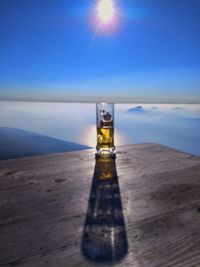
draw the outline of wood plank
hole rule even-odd
[[[93,266],[109,266],[113,264],[117,266],[140,266],[155,267],[159,266],[196,267],[200,266],[200,158],[169,148],[154,144],[143,144],[118,147],[117,160],[109,163],[95,162],[94,155],[94,150],[64,153],[11,160],[0,161],[0,266],[40,267]],[[102,172],[107,175],[111,175],[112,179],[105,181],[98,179],[102,176]]]

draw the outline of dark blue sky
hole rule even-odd
[[[116,11],[115,21],[110,25],[97,25],[97,19],[96,8],[98,1],[88,0],[0,0],[0,99],[21,99],[65,101],[97,101],[101,100],[124,101],[135,101],[200,102],[200,0],[195,0],[114,0]]]

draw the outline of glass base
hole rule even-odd
[[[95,158],[110,158],[114,159],[116,158],[116,154],[114,148],[106,149],[104,149],[100,148],[102,149],[97,149],[97,153],[95,154]]]

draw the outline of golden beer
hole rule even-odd
[[[112,128],[97,128],[97,145],[99,148],[103,148],[108,149],[113,147],[114,145],[114,129]]]
[[[97,120],[97,147],[96,145],[97,150],[96,157],[108,157],[115,158],[114,136],[114,104],[102,103],[98,104],[96,104]]]

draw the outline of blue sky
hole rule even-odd
[[[99,1],[89,0],[0,0],[0,99],[63,101],[99,101],[106,100],[118,102],[126,101],[157,102],[200,102],[200,36],[199,32],[200,18],[199,14],[200,0],[170,0],[166,1],[154,0],[113,0],[116,7],[116,21],[111,25],[101,25],[96,18],[96,7]]]

